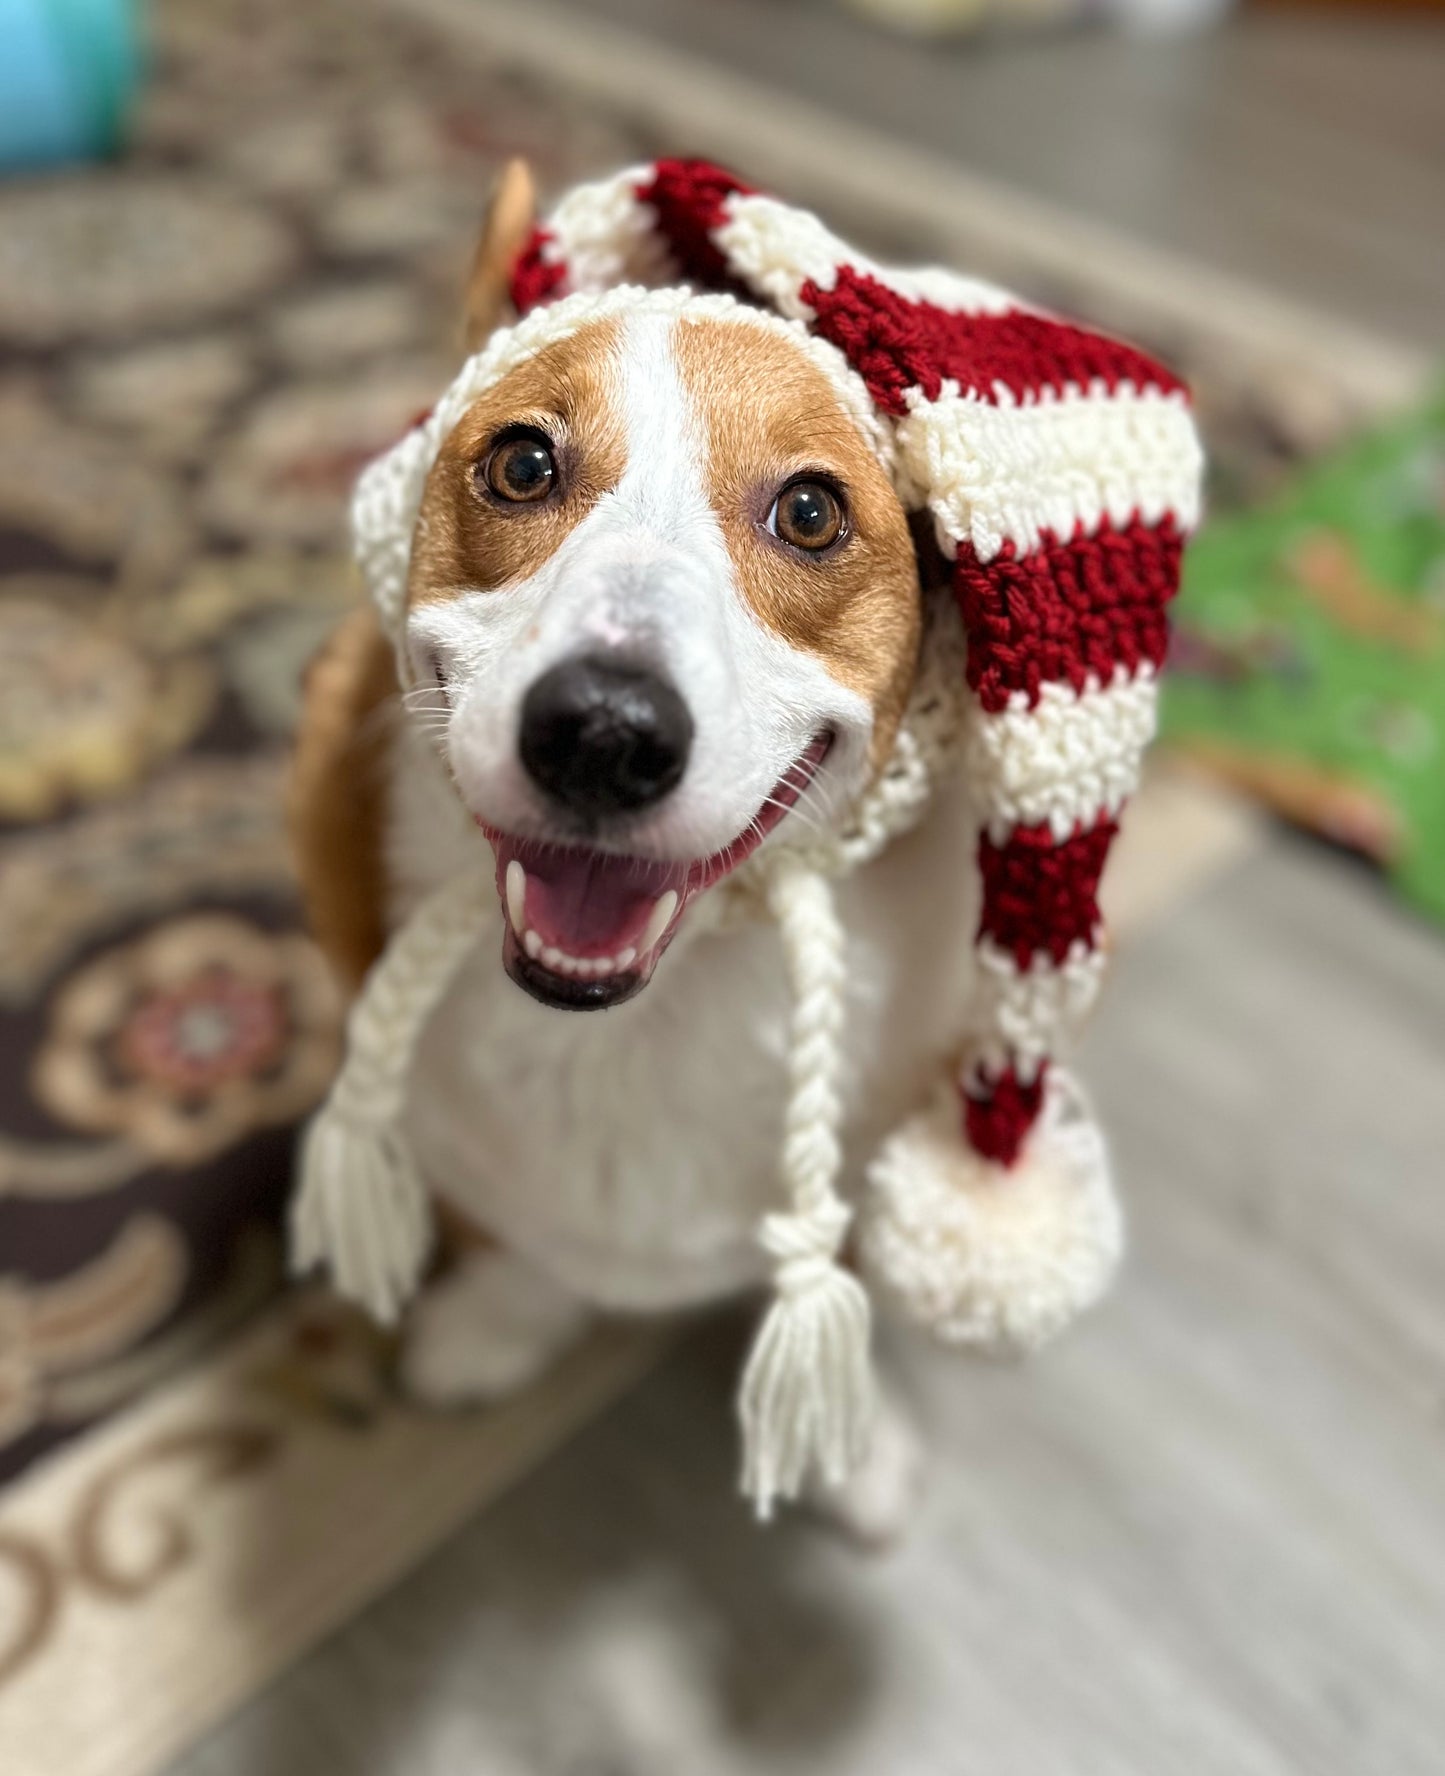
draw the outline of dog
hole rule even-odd
[[[756,1231],[777,1201],[777,1131],[788,1115],[793,1006],[780,932],[769,920],[728,915],[728,887],[763,855],[832,825],[884,772],[920,678],[924,630],[954,609],[934,526],[906,509],[856,411],[796,329],[641,301],[583,322],[492,379],[446,431],[426,474],[410,546],[398,642],[367,609],[345,619],[309,674],[289,812],[312,927],[342,981],[357,991],[392,934],[449,879],[487,874],[497,882],[480,935],[418,1039],[404,1120],[416,1161],[451,1236],[450,1261],[411,1309],[401,1371],[413,1395],[439,1408],[497,1399],[531,1383],[601,1314],[655,1314],[716,1301],[763,1286],[770,1268]],[[860,1201],[866,1161],[917,1106],[921,1082],[957,1066],[960,1010],[976,993],[983,898],[978,814],[964,770],[942,780],[916,823],[836,884],[838,916],[848,933],[839,1073],[842,1196]],[[901,1524],[919,1480],[919,1446],[898,1403],[888,1398],[852,1477],[813,1481],[812,1499],[860,1536],[886,1540]],[[530,175],[514,163],[494,196],[468,280],[464,341],[475,352],[509,319],[508,292],[538,236]]]

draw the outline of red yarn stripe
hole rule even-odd
[[[1081,691],[1091,674],[1106,685],[1121,664],[1131,676],[1144,661],[1160,667],[1168,644],[1167,604],[1178,588],[1183,535],[1171,514],[1154,526],[1136,517],[1121,529],[1107,523],[1090,535],[1080,528],[1066,541],[1046,532],[1037,548],[1021,555],[1011,542],[985,565],[970,544],[960,542],[954,566],[954,587],[968,640],[967,679],[987,713],[1004,709],[1012,692],[1024,691],[1032,707],[1044,682],[1066,683]]]
[[[728,262],[709,236],[725,220],[725,199],[736,193],[751,195],[753,189],[722,168],[703,160],[663,159],[655,162],[651,178],[636,188],[637,198],[655,210],[659,227],[683,273],[691,281],[719,287],[731,285],[732,279]]]
[[[904,392],[917,386],[929,400],[936,399],[944,379],[956,380],[961,391],[993,403],[996,383],[1003,383],[1016,398],[1072,383],[1086,389],[1097,378],[1112,391],[1125,380],[1171,392],[1184,386],[1168,370],[1140,351],[1121,342],[1053,318],[1014,309],[997,314],[958,313],[900,295],[870,275],[842,265],[832,289],[823,289],[812,279],[803,284],[799,295],[817,316],[816,331],[843,351],[880,406],[898,416],[906,410]]]
[[[1035,957],[1047,955],[1056,965],[1062,964],[1075,941],[1094,944],[1100,920],[1097,896],[1100,877],[1118,822],[1107,816],[1058,843],[1047,825],[1017,826],[1003,845],[995,844],[985,832],[979,836],[978,856],[983,892],[978,938],[988,938],[1011,955],[1020,970],[1026,970]]]
[[[1045,1064],[1032,1083],[1024,1084],[1011,1066],[994,1078],[980,1078],[961,1086],[964,1136],[969,1146],[985,1158],[1009,1168],[1017,1161],[1029,1132],[1042,1109],[1047,1071]]]
[[[549,300],[557,293],[565,277],[565,264],[542,258],[542,249],[555,238],[550,230],[540,226],[534,228],[528,242],[514,264],[510,280],[510,292],[513,303],[520,315]]]

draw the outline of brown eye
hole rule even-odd
[[[498,497],[510,502],[527,503],[544,499],[556,484],[557,466],[551,447],[544,439],[529,433],[506,438],[492,450],[484,465],[484,475],[487,487]]]
[[[779,496],[770,517],[769,528],[784,541],[800,549],[815,552],[826,548],[838,539],[844,528],[844,511],[838,495],[821,482],[799,481],[787,486]]]

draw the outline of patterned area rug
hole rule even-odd
[[[550,186],[649,152],[650,145],[527,84],[455,62],[442,43],[337,0],[294,7],[281,0],[176,1],[153,9],[155,74],[130,153],[120,166],[0,187],[0,1054],[0,1478],[124,1400],[253,1310],[278,1281],[277,1228],[295,1124],[324,1090],[338,1053],[337,1003],[318,953],[299,930],[280,820],[280,777],[304,662],[354,593],[341,539],[346,495],[358,463],[395,436],[449,370],[462,270],[498,159],[520,148]]]

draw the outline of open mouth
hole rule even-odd
[[[701,860],[659,860],[511,836],[478,821],[495,852],[498,890],[505,914],[503,962],[510,977],[544,1005],[572,1009],[602,1009],[621,1003],[641,990],[677,930],[690,901],[746,861],[786,815],[813,778],[832,744],[831,734],[818,735],[782,777],[747,830],[723,849]]]

